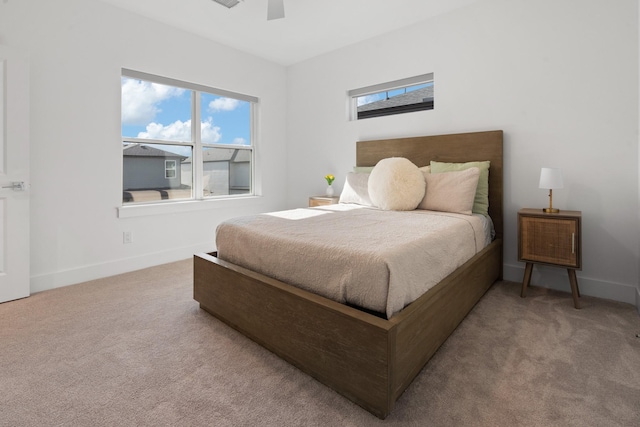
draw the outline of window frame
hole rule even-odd
[[[169,205],[193,201],[206,201],[218,199],[236,199],[256,196],[256,177],[257,113],[259,102],[258,97],[198,84],[129,69],[121,68],[121,77],[146,81],[179,88],[191,91],[191,141],[164,140],[130,137],[126,137],[121,134],[121,141],[123,145],[129,143],[161,145],[183,146],[191,148],[192,168],[192,197],[187,199],[172,199],[148,202],[133,202],[125,203],[121,200],[119,210],[119,217],[128,216],[122,214],[124,210],[140,206],[154,204]],[[249,128],[249,144],[217,144],[203,143],[201,136],[201,92],[222,97],[226,97],[248,102],[250,107]],[[240,194],[229,194],[216,196],[204,195],[203,183],[204,159],[203,148],[214,148],[250,150],[251,154],[250,167],[250,188],[248,193]],[[121,157],[121,168],[124,164],[124,157]],[[124,191],[121,181],[120,192]],[[166,162],[165,165],[165,179],[171,179],[166,177]],[[120,177],[124,180],[123,169]]]
[[[358,112],[357,99],[363,96],[381,93],[399,89],[407,88],[421,84],[434,83],[434,72],[406,78],[384,83],[369,86],[348,91],[348,95],[350,104],[350,120],[355,121],[370,118],[434,109],[434,100],[411,104]]]

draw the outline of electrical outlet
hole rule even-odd
[[[126,231],[124,232],[123,233],[123,244],[128,244],[132,243],[132,234],[130,231]]]

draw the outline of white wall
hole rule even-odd
[[[285,201],[282,185],[286,180],[286,170],[280,164],[285,155],[285,110],[286,70],[282,67],[93,0],[21,0],[0,3],[0,42],[30,54],[31,76],[31,252],[32,292],[189,257],[195,252],[214,249],[214,233],[217,223],[231,216],[281,208]],[[120,137],[120,75],[122,67],[248,94],[260,98],[260,127],[258,180],[263,197],[248,200],[212,202],[206,210],[127,218],[118,218],[116,212],[122,198],[122,147]],[[133,243],[123,245],[123,230],[132,232]]]
[[[554,207],[583,212],[583,269],[578,274],[581,293],[635,303],[639,253],[638,200],[638,8],[636,0],[566,0],[560,1],[482,0],[470,6],[420,24],[291,66],[288,70],[287,128],[289,176],[288,206],[304,205],[308,196],[323,192],[325,173],[335,173],[339,190],[346,174],[355,163],[355,140],[501,129],[505,132],[505,221],[504,278],[521,282],[524,266],[517,261],[516,213],[522,207],[545,207],[548,203],[547,191],[537,188],[541,166],[562,167],[566,188],[554,191]],[[347,90],[430,72],[435,72],[435,110],[352,122],[347,121]],[[570,291],[566,270],[536,266],[531,283]]]

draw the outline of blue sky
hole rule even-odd
[[[123,77],[121,81],[122,95],[122,136],[172,141],[189,141],[191,137],[191,91],[174,87]],[[201,133],[203,143],[220,144],[241,144],[246,145],[250,143],[250,103],[203,92],[201,99]],[[177,151],[166,146],[167,151]],[[183,154],[183,150],[178,150]]]

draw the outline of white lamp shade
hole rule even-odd
[[[539,188],[544,189],[559,189],[563,188],[563,182],[562,173],[561,169],[557,168],[541,168],[541,171],[539,184]]]

